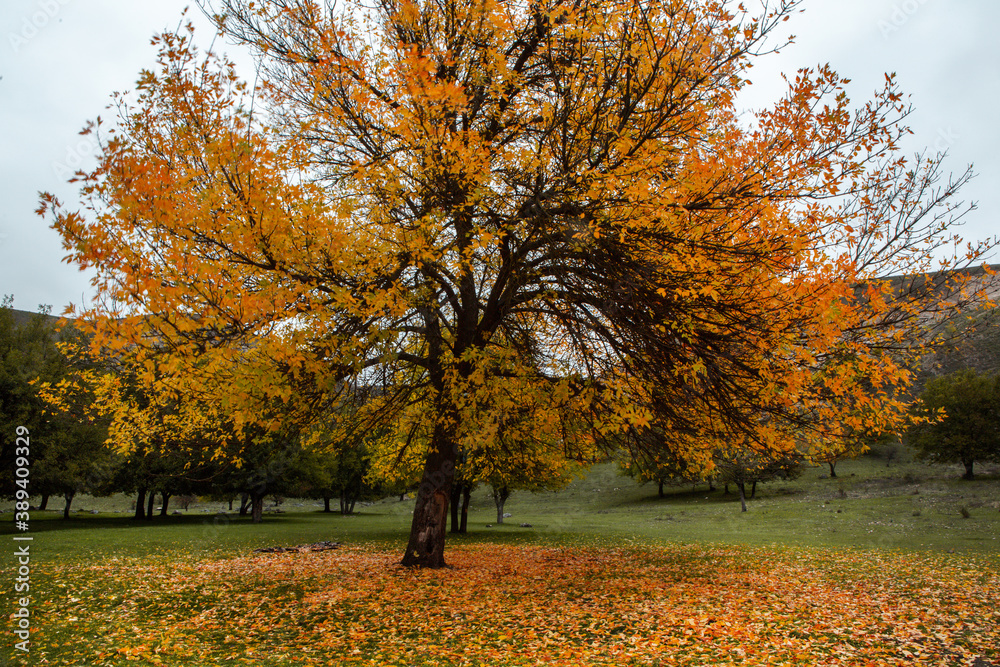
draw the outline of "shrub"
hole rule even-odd
[[[965,467],[965,479],[973,479],[973,466],[976,461],[995,461],[1000,459],[1000,378],[979,374],[969,368],[928,382],[918,402],[914,407],[914,414],[926,421],[913,427],[910,432],[910,441],[916,448],[918,458],[938,463],[962,463]]]

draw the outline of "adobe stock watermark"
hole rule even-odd
[[[884,39],[888,39],[893,34],[901,29],[913,16],[917,14],[921,7],[931,0],[904,0],[901,2],[894,4],[890,13],[887,19],[881,19],[878,23],[879,29]]]
[[[938,130],[933,147],[934,151],[939,154],[945,153],[960,139],[960,135],[950,127],[944,128]]]
[[[14,602],[14,611],[11,616],[13,628],[13,633],[18,641],[14,645],[15,650],[27,654],[29,650],[30,636],[30,571],[30,543],[34,537],[25,534],[13,536],[15,565]],[[16,426],[14,481],[16,487],[15,496],[15,526],[17,530],[27,534],[29,527],[29,516],[30,439],[29,430],[23,426]]]
[[[72,0],[36,0],[34,10],[23,16],[19,28],[8,33],[8,40],[13,53],[17,53],[48,26],[60,12],[63,7]]]
[[[56,177],[63,181],[68,181],[82,169],[86,160],[94,158],[100,150],[100,145],[96,137],[92,134],[81,135],[75,143],[67,146],[63,158],[59,161],[52,164],[53,171]]]

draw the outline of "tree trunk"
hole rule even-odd
[[[836,466],[837,460],[827,461],[830,469],[830,478],[837,478],[836,471]]]
[[[46,493],[41,495],[41,500],[38,510],[42,511],[46,510],[49,498],[49,494]]]
[[[714,484],[714,480],[713,478],[709,478],[708,482],[709,486],[709,492],[714,492],[716,489]]]
[[[233,504],[234,498],[230,496],[228,504],[229,509],[230,513],[233,509]]]
[[[250,506],[250,493],[244,492],[241,497],[241,504],[239,512],[239,516],[245,516],[248,514],[248,510]]]
[[[258,523],[262,523],[262,516],[264,501],[264,493],[251,493],[252,515],[252,523],[256,524]]]
[[[752,482],[752,485],[750,497],[752,499],[756,498],[755,497],[757,485],[757,480],[756,480]]]
[[[963,461],[965,469],[965,474],[963,475],[963,479],[968,480],[974,480],[974,474],[973,470],[974,462],[973,460]]]
[[[64,519],[70,519],[70,510],[72,501],[75,495],[76,494],[71,492],[64,494],[65,504],[63,514]]]
[[[437,425],[432,437],[431,448],[426,458],[421,483],[418,489],[408,544],[402,562],[404,566],[440,568],[445,566],[444,549],[447,530],[447,512],[457,457],[457,447],[445,426]]]
[[[160,516],[165,517],[168,515],[168,505],[171,494],[164,492],[162,494],[162,506],[160,512]]]
[[[509,498],[510,493],[507,487],[502,487],[499,489],[494,488],[493,495],[497,511],[497,524],[503,524],[503,511],[506,500]]]
[[[452,488],[450,496],[450,512],[451,516],[450,533],[460,533],[460,501],[463,485],[459,484],[455,484]]]
[[[349,491],[342,491],[340,498],[340,509],[342,515],[349,515],[353,514],[357,496]]]
[[[134,517],[136,519],[145,519],[146,489],[138,489],[138,496],[136,502]]]
[[[664,482],[659,480],[658,485],[658,497],[662,498],[665,497],[664,490]]]
[[[724,495],[729,495],[729,483],[725,483],[724,486]]]
[[[738,486],[741,504],[741,512],[746,512],[747,510],[746,500],[745,493],[745,485],[741,483],[736,486]]]
[[[152,520],[154,517],[155,493],[156,492],[150,491],[147,498],[146,517],[144,517],[148,520]]]
[[[324,502],[324,510],[322,510],[326,513],[330,513],[331,511],[330,506],[330,502],[331,498],[329,497],[325,497],[323,498]]]
[[[471,497],[471,493],[472,489],[471,485],[467,484],[463,486],[463,492],[460,527],[460,532],[464,534],[467,533],[468,513]]]

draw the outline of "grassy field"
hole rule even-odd
[[[599,465],[561,492],[543,493],[514,492],[504,510],[512,516],[497,526],[495,508],[488,488],[478,490],[472,497],[468,535],[453,537],[464,542],[489,541],[523,544],[606,544],[695,542],[820,547],[890,548],[1000,554],[1000,466],[980,465],[976,481],[962,481],[960,466],[930,466],[897,457],[891,463],[871,456],[838,464],[838,478],[829,478],[827,467],[808,468],[797,480],[761,484],[746,513],[742,513],[734,489],[709,491],[707,485],[666,488],[666,498],[659,498],[654,484],[641,485],[619,474],[614,464]],[[129,497],[93,498],[85,496],[74,499],[72,520],[62,520],[61,499],[51,499],[49,511],[32,513],[31,527],[38,559],[157,553],[230,554],[258,547],[328,540],[402,545],[408,530],[413,501],[390,498],[371,504],[359,504],[357,515],[324,514],[318,501],[286,498],[277,514],[269,501],[264,523],[255,526],[222,503],[194,503],[184,514],[139,521],[132,520]],[[13,533],[11,521],[0,523],[2,533]],[[10,518],[11,502],[0,504]]]
[[[0,664],[105,665],[309,664],[432,665],[623,664],[973,664],[974,660],[1000,661],[1000,613],[995,611],[1000,582],[1000,467],[981,466],[977,481],[961,481],[959,468],[922,465],[897,456],[842,462],[834,480],[825,468],[810,468],[797,480],[762,484],[744,514],[735,495],[703,486],[668,489],[666,499],[603,464],[559,493],[515,493],[504,508],[512,515],[500,526],[488,489],[474,493],[468,534],[449,538],[449,570],[433,574],[398,569],[413,502],[394,498],[359,507],[358,516],[325,515],[314,500],[288,499],[259,526],[228,512],[221,503],[196,503],[182,514],[138,522],[129,517],[129,497],[75,499],[73,519],[62,521],[60,501],[49,501],[55,510],[31,512],[32,650],[28,661],[12,649],[11,632],[0,649]],[[326,541],[342,542],[343,549],[323,553],[257,554],[253,549]],[[0,529],[7,541],[14,531],[8,502]]]

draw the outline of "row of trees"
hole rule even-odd
[[[66,500],[65,512],[67,516],[74,496],[93,480],[104,479],[110,474],[110,463],[104,448],[107,425],[89,418],[82,403],[70,401],[56,414],[49,412],[38,391],[38,382],[59,382],[71,372],[70,361],[56,348],[57,336],[47,308],[40,307],[40,313],[33,315],[13,310],[11,296],[5,296],[0,307],[0,421],[4,426],[0,436],[0,461],[3,465],[0,481],[0,494],[12,497],[16,489],[14,476],[16,443],[15,426],[25,426],[31,435],[30,484],[32,492],[42,496],[44,505],[50,496],[61,496]],[[73,332],[65,332],[64,339],[73,336]]]
[[[337,498],[341,514],[353,514],[357,502],[405,493],[416,488],[418,471],[386,460],[387,452],[377,448],[378,439],[370,436],[348,445],[314,441],[288,429],[264,436],[240,450],[238,462],[228,457],[211,457],[219,448],[233,445],[211,441],[221,430],[205,428],[209,420],[184,405],[159,403],[138,391],[134,371],[128,374],[120,362],[93,363],[80,354],[84,348],[72,323],[59,330],[57,318],[49,316],[47,308],[36,314],[14,310],[9,295],[0,306],[0,408],[4,423],[26,426],[32,437],[30,492],[41,498],[40,509],[46,509],[51,496],[64,498],[64,516],[69,516],[73,499],[80,492],[100,496],[115,493],[134,494],[135,519],[153,518],[155,504],[165,516],[172,497],[205,496],[230,503],[239,498],[239,511],[261,521],[264,497],[280,495],[324,499],[324,511],[330,511],[330,501]],[[480,458],[464,457],[457,472],[455,511],[464,495],[462,518],[453,517],[452,531],[466,532],[469,495],[481,483],[490,484],[498,501],[498,523],[503,520],[503,502],[515,489],[556,489],[568,482],[575,467],[560,458],[544,459],[543,453],[509,462],[502,456],[508,441],[501,435],[496,448],[479,452]],[[13,431],[2,435],[0,494],[10,497],[15,492]]]
[[[107,420],[76,405],[54,411],[46,406],[38,389],[68,382],[80,369],[63,354],[78,335],[70,326],[59,335],[46,311],[34,315],[12,310],[8,296],[0,307],[0,408],[6,422],[27,426],[33,435],[32,491],[41,497],[41,509],[45,509],[51,495],[65,498],[64,513],[68,518],[73,497],[82,491],[97,495],[123,492],[135,494],[135,519],[151,518],[158,497],[162,516],[167,513],[171,497],[199,495],[230,502],[240,499],[239,511],[261,521],[265,495],[323,498],[327,512],[332,498],[338,498],[342,514],[351,514],[358,500],[369,500],[413,489],[418,476],[404,467],[378,463],[373,441],[325,450],[302,447],[299,441],[274,437],[264,445],[250,449],[238,467],[229,461],[207,459],[208,442],[185,447],[173,441],[155,450],[134,447],[117,452],[104,445],[108,437]],[[1000,378],[965,369],[929,380],[913,410],[918,420],[907,435],[920,457],[934,462],[962,463],[970,480],[975,462],[1000,460]],[[509,460],[510,444],[501,436],[494,447],[461,458],[450,500],[452,532],[466,532],[470,493],[482,482],[492,487],[499,524],[503,522],[504,504],[513,489],[554,490],[566,484],[584,465],[536,452],[533,458]],[[713,451],[713,467],[707,481],[737,488],[744,511],[759,482],[797,477],[809,452],[785,452],[770,457],[745,446]],[[706,481],[700,467],[670,454],[671,447],[663,445],[657,458],[644,458],[650,447],[619,455],[624,472],[642,482],[656,482],[661,498],[666,484]],[[825,448],[811,462],[827,462],[834,477],[836,457],[856,457],[880,438],[858,438],[850,450]],[[1,492],[8,496],[14,492],[14,478],[4,472]],[[12,462],[13,448],[5,435],[0,460]]]
[[[80,333],[71,325],[57,330],[57,321],[44,307],[36,315],[12,309],[12,296],[5,296],[0,307],[0,421],[9,426],[0,435],[0,495],[14,495],[15,425],[27,427],[31,437],[29,491],[41,499],[40,508],[45,510],[51,496],[65,499],[64,515],[68,517],[74,497],[81,492],[102,495],[120,492],[135,494],[135,518],[151,517],[156,496],[160,499],[161,513],[166,513],[171,496],[209,495],[220,499],[242,497],[241,509],[259,518],[265,494],[285,494],[324,499],[340,498],[342,512],[351,513],[357,500],[370,499],[382,490],[369,479],[367,454],[363,450],[347,449],[324,453],[303,450],[294,440],[275,437],[267,445],[251,449],[238,467],[231,460],[211,459],[209,443],[183,440],[197,435],[192,429],[178,429],[164,412],[149,419],[150,402],[144,405],[145,411],[125,402],[109,406],[102,382],[85,386],[82,380],[116,373],[108,364],[97,366],[72,353],[81,349]],[[124,432],[111,428],[116,414],[111,408],[129,412],[133,430]],[[141,429],[146,435],[128,447],[113,447],[119,439]],[[45,400],[57,388],[62,388],[55,403]]]
[[[719,449],[713,452],[713,467],[708,475],[681,459],[667,455],[652,459],[625,456],[620,463],[623,472],[639,481],[657,483],[660,497],[664,497],[664,486],[707,481],[711,484],[735,485],[740,493],[742,508],[746,512],[746,484],[750,485],[752,498],[758,483],[778,479],[790,479],[798,476],[805,463],[827,463],[832,477],[836,477],[837,460],[856,457],[880,444],[902,437],[913,448],[918,459],[934,463],[961,464],[965,467],[964,479],[973,480],[976,462],[1000,462],[1000,375],[980,372],[972,368],[963,368],[943,375],[928,377],[911,409],[915,423],[904,433],[867,434],[833,447],[823,448],[810,454],[809,450],[784,452],[773,456],[764,456],[750,448]],[[991,340],[994,332],[986,331],[986,339]]]
[[[711,490],[715,489],[715,484],[722,485],[727,493],[731,484],[739,494],[742,512],[747,511],[746,500],[755,497],[758,484],[777,479],[794,479],[800,475],[807,460],[800,452],[783,452],[769,457],[748,447],[714,451],[712,459],[713,467],[707,472],[675,457],[663,457],[652,460],[625,456],[618,462],[622,472],[642,483],[651,482],[657,484],[659,497],[665,497],[664,487],[669,485],[688,484],[708,482]]]

